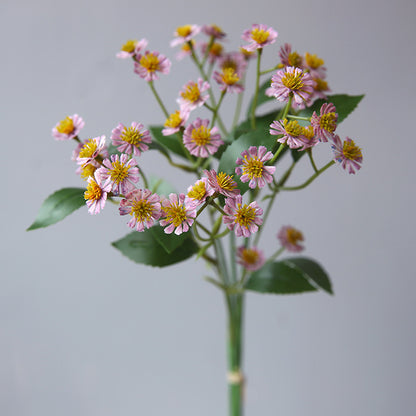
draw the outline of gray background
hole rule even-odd
[[[135,120],[150,124],[163,121],[146,84],[133,73],[131,63],[115,59],[115,54],[126,39],[148,37],[151,47],[173,58],[173,71],[156,85],[171,109],[179,88],[196,74],[184,61],[177,63],[169,43],[176,26],[188,23],[217,23],[229,34],[228,49],[239,46],[241,33],[253,23],[266,23],[279,31],[279,42],[265,51],[264,63],[273,65],[279,45],[289,41],[300,52],[309,51],[325,58],[330,86],[335,93],[367,94],[357,111],[339,127],[339,135],[352,137],[363,148],[364,168],[354,177],[336,166],[302,193],[284,193],[273,212],[268,239],[263,242],[263,248],[276,244],[274,234],[282,224],[292,224],[303,230],[307,247],[305,255],[317,258],[331,274],[336,294],[333,298],[323,293],[283,297],[248,294],[245,337],[245,361],[248,378],[246,401],[248,415],[370,416],[414,415],[416,402],[415,379],[416,369],[414,241],[414,132],[415,4],[412,0],[339,2],[319,0],[279,1],[141,2],[125,1],[2,1],[0,5],[2,166],[3,175],[0,299],[0,414],[5,416],[226,415],[224,306],[220,293],[201,279],[208,272],[203,263],[188,262],[163,270],[140,266],[123,258],[109,243],[130,231],[112,206],[98,216],[90,216],[84,208],[50,229],[25,233],[46,196],[64,186],[83,186],[70,159],[73,144],[55,142],[50,135],[51,128],[67,114],[79,113],[86,121],[83,137],[108,136],[119,121],[128,124]],[[142,167],[148,172],[167,174],[181,191],[190,181],[167,168],[158,155],[143,155]],[[294,185],[311,173],[306,165],[293,180]],[[316,155],[320,164],[331,156],[327,147]]]

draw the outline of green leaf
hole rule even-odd
[[[44,201],[34,222],[27,230],[28,231],[49,226],[58,222],[85,204],[84,193],[86,189],[78,188],[64,188],[57,191],[51,195]]]
[[[189,258],[198,251],[198,247],[189,234],[187,234],[188,238],[182,240],[182,244],[170,253],[169,254],[154,236],[153,232],[150,229],[143,232],[133,232],[121,239],[112,243],[112,245],[120,251],[124,255],[134,262],[148,265],[156,267],[163,267],[180,262]]]
[[[342,122],[347,116],[353,112],[360,102],[363,99],[364,95],[354,96],[343,94],[338,94],[336,95],[331,95],[327,97],[327,100],[319,99],[314,102],[312,106],[301,111],[298,115],[305,117],[311,117],[314,111],[319,114],[321,106],[326,102],[331,103],[335,105],[338,116],[338,124]]]
[[[317,285],[317,286],[330,294],[333,294],[332,286],[329,277],[325,271],[320,264],[311,259],[303,257],[292,257],[285,260],[286,264],[287,264],[302,271],[303,275],[308,279]]]
[[[310,284],[302,270],[285,261],[266,263],[260,270],[253,272],[249,280],[245,285],[246,289],[261,293],[288,294],[293,294],[316,290],[316,288]]]
[[[163,126],[150,126],[149,129],[155,141],[167,148],[174,153],[188,160],[183,148],[180,142],[179,143],[178,135],[176,134],[168,136],[165,136],[162,134]]]
[[[277,99],[273,96],[270,97],[266,95],[265,94],[266,89],[270,87],[271,85],[271,79],[272,78],[268,79],[259,87],[259,91],[258,95],[257,104],[256,108],[258,108],[260,105],[269,101],[275,100]],[[250,114],[251,115],[254,102],[254,96],[253,96],[248,107],[247,112],[247,118],[250,118]]]
[[[185,242],[185,240],[189,238],[189,234],[185,233],[179,235],[173,234],[175,233],[170,234],[166,234],[163,227],[159,226],[153,226],[150,230],[154,239],[164,248],[167,253],[171,253],[175,250]]]
[[[270,124],[275,120],[279,110],[277,108],[276,110],[255,118],[256,122],[256,126],[254,131],[251,126],[251,121],[252,120],[248,119],[239,124],[227,138],[227,142],[232,142],[244,133],[253,132],[253,131],[263,135],[266,137],[270,138],[275,141],[275,139],[271,137],[269,132],[270,128]]]

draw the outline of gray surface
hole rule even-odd
[[[145,83],[132,72],[131,63],[114,59],[115,53],[127,38],[148,37],[151,48],[174,57],[168,43],[176,26],[187,23],[218,23],[230,36],[229,48],[239,45],[241,32],[255,22],[269,24],[279,31],[279,44],[290,41],[297,50],[314,52],[325,59],[332,91],[367,95],[357,111],[340,128],[340,135],[354,137],[363,148],[364,166],[355,177],[337,167],[301,194],[284,194],[275,210],[271,228],[293,223],[304,231],[308,249],[305,254],[319,259],[332,276],[336,297],[330,297],[322,293],[289,297],[248,296],[246,322],[247,415],[373,416],[413,415],[415,407],[415,339],[414,206],[414,81],[415,3],[411,1],[318,1],[279,2],[262,0],[242,6],[240,1],[182,2],[91,2],[2,1],[0,7],[0,38],[2,55],[1,114],[3,149],[3,182],[0,312],[0,414],[7,416],[224,415],[226,406],[224,336],[224,307],[220,294],[200,278],[206,271],[202,263],[186,262],[167,271],[138,266],[121,257],[108,243],[129,232],[124,222],[111,207],[93,218],[83,209],[52,228],[25,233],[45,196],[63,186],[81,186],[70,160],[71,144],[54,142],[49,131],[65,115],[77,112],[86,119],[85,136],[108,135],[118,122],[140,121],[149,124],[162,120]],[[171,77],[164,77],[157,86],[172,106],[178,90],[193,73],[175,60]],[[155,169],[160,158],[146,155],[143,162],[149,172]],[[178,189],[187,185],[186,177],[172,177]],[[273,62],[277,47],[265,51],[266,61]],[[329,156],[324,151],[317,156],[322,163]],[[263,246],[274,243],[274,230]],[[164,176],[172,173],[163,165]]]

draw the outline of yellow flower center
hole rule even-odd
[[[169,118],[165,121],[164,126],[170,128],[177,128],[181,124],[182,120],[180,116],[180,112],[178,110],[174,113],[170,114]]]
[[[120,135],[120,139],[132,145],[138,145],[141,141],[142,136],[138,130],[133,127],[125,127]]]
[[[223,172],[219,172],[216,176],[217,182],[220,188],[227,191],[233,191],[236,187],[236,183],[232,180],[233,175],[231,176]]]
[[[328,89],[328,85],[327,81],[317,78],[315,80],[314,78],[315,84],[314,89],[317,91],[327,91]]]
[[[316,69],[323,65],[324,65],[324,60],[318,57],[317,56],[316,54],[312,55],[307,52],[306,51],[305,58],[306,63],[310,68],[315,69]]]
[[[223,50],[223,46],[220,44],[216,42],[214,43],[213,43],[209,51],[210,54],[216,56],[220,56]]]
[[[302,58],[301,57],[296,51],[289,53],[288,60],[289,66],[298,67],[300,67],[302,62]]]
[[[320,127],[325,130],[331,133],[335,131],[336,127],[336,115],[333,111],[329,113],[323,114],[320,118]]]
[[[124,52],[132,53],[134,52],[137,41],[138,40],[129,40],[122,46],[121,51],[126,51]]]
[[[294,71],[296,72],[285,72],[285,73],[281,80],[283,84],[284,85],[288,88],[293,91],[301,90],[304,85],[303,80],[303,72],[299,71]]]
[[[83,166],[82,165],[80,176],[85,180],[87,180],[90,176],[93,177],[94,173],[97,168],[97,167],[92,164],[87,164]]]
[[[249,227],[253,222],[256,216],[256,213],[254,208],[246,204],[242,205],[243,204],[237,204],[237,211],[235,219],[235,223],[238,224],[243,227]]]
[[[176,31],[177,31],[178,36],[186,38],[184,37],[186,37],[190,35],[192,31],[192,26],[190,25],[183,25],[185,26],[178,27]]]
[[[260,254],[256,251],[252,249],[243,249],[241,256],[243,261],[248,264],[254,264],[258,261],[259,255]]]
[[[159,58],[158,56],[151,52],[142,56],[140,60],[140,65],[147,69],[148,72],[154,72],[160,69],[160,63]]]
[[[206,193],[206,187],[204,182],[202,181],[193,186],[191,190],[188,192],[187,196],[192,199],[197,200],[199,201],[203,199]]]
[[[293,228],[289,228],[286,232],[286,236],[289,243],[293,245],[296,245],[299,241],[303,241],[304,240],[303,235],[301,232]]]
[[[152,205],[149,201],[145,200],[138,200],[133,203],[132,206],[130,214],[135,216],[139,222],[143,222],[150,219],[152,215]]]
[[[302,126],[300,126],[297,120],[293,120],[289,121],[286,119],[284,121],[284,128],[286,132],[290,135],[294,137],[298,137],[299,136],[303,133],[303,129]]]
[[[186,219],[186,210],[184,206],[177,204],[172,204],[171,206],[163,208],[163,211],[166,217],[166,220],[170,223],[177,227],[183,223]]]
[[[202,125],[198,128],[194,128],[191,134],[191,138],[194,143],[198,146],[204,146],[210,143],[211,136],[210,135],[211,129],[208,128],[203,125]]]
[[[227,69],[223,69],[223,74],[222,72],[221,78],[226,85],[233,85],[239,81],[240,79],[234,69],[230,68],[225,68]]]
[[[263,162],[260,161],[257,156],[253,157],[254,158],[249,158],[245,154],[244,159],[243,174],[247,174],[248,175],[250,179],[262,177],[263,173]]]
[[[181,93],[182,98],[192,103],[193,103],[199,100],[201,94],[197,83],[192,82],[186,85],[185,91]]]
[[[251,37],[256,43],[261,44],[265,43],[267,40],[269,36],[269,32],[266,31],[262,29],[256,28],[254,28],[251,32]]]
[[[88,183],[87,188],[87,189],[84,193],[84,199],[92,201],[100,199],[102,195],[102,191],[100,187],[96,182],[97,181],[93,180]]]
[[[70,134],[74,131],[75,127],[72,119],[68,116],[63,120],[61,121],[60,122],[56,128],[59,133],[65,134],[69,135]]]
[[[306,127],[303,127],[303,133],[304,137],[308,139],[308,140],[312,140],[314,136],[313,126],[311,125],[310,125]]]
[[[112,167],[113,167],[110,171],[110,176],[112,180],[113,181],[117,184],[121,183],[128,177],[129,173],[130,166],[127,166],[123,164],[116,160],[115,162],[112,162]]]
[[[360,158],[362,158],[362,153],[360,147],[356,146],[353,140],[349,141],[345,140],[343,146],[343,153],[346,158],[352,160],[356,160]]]
[[[97,149],[97,144],[95,140],[93,139],[88,139],[81,149],[79,153],[79,157],[82,158],[89,158],[93,156]]]

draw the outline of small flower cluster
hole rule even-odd
[[[261,191],[269,191],[268,199],[272,203],[277,192],[282,189],[290,173],[276,181],[274,177],[279,154],[284,147],[308,152],[316,174],[320,174],[312,160],[312,149],[320,142],[331,142],[335,158],[350,174],[360,169],[362,161],[361,149],[348,137],[343,143],[336,132],[339,117],[334,103],[327,102],[304,118],[300,112],[312,105],[317,98],[327,99],[326,69],[322,59],[308,53],[301,57],[288,43],[281,47],[279,54],[280,60],[276,67],[263,73],[274,72],[266,95],[285,105],[278,118],[270,124],[269,136],[234,153],[235,167],[230,167],[228,158],[226,172],[213,168],[214,158],[220,158],[223,151],[228,151],[232,140],[219,115],[219,110],[224,97],[230,93],[243,94],[244,81],[249,61],[257,55],[259,72],[262,50],[277,42],[278,32],[263,24],[254,24],[242,34],[243,45],[239,51],[226,52],[222,42],[227,35],[218,26],[189,24],[176,28],[170,46],[180,48],[177,59],[191,58],[201,72],[199,76],[186,82],[178,92],[175,111],[168,113],[154,85],[160,74],[169,74],[171,61],[157,51],[147,50],[147,39],[127,41],[116,55],[120,59],[132,58],[134,71],[149,84],[166,118],[160,134],[180,143],[183,157],[187,158],[188,165],[174,164],[169,154],[169,162],[197,175],[197,180],[189,186],[186,193],[171,193],[167,196],[158,194],[148,183],[137,158],[152,148],[158,149],[164,142],[153,145],[150,132],[140,122],[132,122],[130,126],[119,123],[111,132],[111,146],[107,148],[105,135],[81,141],[79,135],[85,123],[77,114],[65,118],[54,127],[52,133],[56,140],[75,140],[78,144],[72,156],[78,166],[77,172],[87,183],[84,197],[90,214],[98,214],[104,207],[107,200],[119,198],[119,215],[129,215],[128,227],[140,232],[159,224],[166,234],[181,234],[191,231],[194,240],[212,241],[220,235],[219,229],[223,223],[225,233],[233,232],[237,237],[249,238],[260,230],[265,220],[263,210],[255,199]],[[248,271],[259,270],[266,261],[264,254],[256,245],[260,232],[250,248],[248,241],[235,250],[236,261]],[[282,250],[299,253],[303,248],[303,234],[291,226],[283,226],[277,235]],[[212,233],[200,222],[199,217],[204,210],[218,217]],[[192,115],[200,110],[211,111],[211,117],[197,116],[191,120]],[[202,42],[195,40],[200,34],[209,38]],[[250,122],[255,123],[255,101]],[[198,229],[208,234],[205,239],[201,238]],[[215,83],[220,99],[215,99]],[[244,202],[244,193],[247,189],[248,201]],[[166,156],[168,149],[161,152]],[[271,210],[269,205],[265,215]]]

